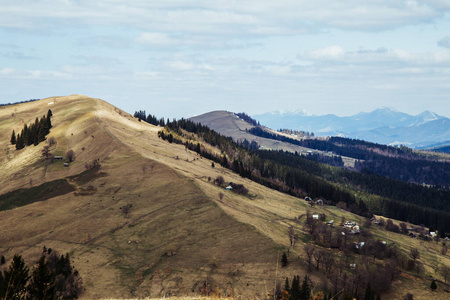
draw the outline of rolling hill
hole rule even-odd
[[[31,264],[36,261],[43,246],[69,254],[83,279],[83,298],[133,298],[175,296],[197,296],[201,294],[246,298],[264,298],[272,292],[276,282],[283,282],[285,278],[308,273],[303,245],[314,244],[302,223],[307,213],[325,214],[327,220],[349,219],[364,225],[365,219],[334,206],[322,206],[310,207],[306,201],[270,189],[242,177],[209,161],[184,146],[168,142],[158,138],[159,127],[142,122],[102,100],[79,95],[56,97],[0,108],[0,203],[7,205],[7,209],[0,212],[0,252],[9,262],[14,254],[20,254]],[[402,253],[408,253],[412,247],[419,249],[423,266],[423,275],[405,271],[392,283],[393,287],[382,295],[382,299],[396,299],[408,292],[414,293],[414,299],[444,299],[448,296],[442,275],[435,270],[441,265],[450,266],[449,256],[440,254],[441,244],[413,239],[405,235],[389,232],[380,227],[374,227],[370,230],[374,236],[396,246]],[[48,109],[53,111],[52,128],[47,138],[53,138],[58,142],[49,149],[55,156],[64,156],[69,149],[75,152],[75,160],[64,167],[65,160],[56,160],[52,163],[41,156],[45,143],[16,150],[9,142],[12,130],[19,131],[24,125],[47,113]],[[213,183],[218,176],[222,176],[226,182],[242,184],[249,190],[249,195],[242,195]],[[311,270],[311,282],[316,292],[329,285],[318,270]],[[328,255],[343,260],[360,261],[356,254],[345,254],[337,249],[324,249]],[[428,289],[430,277],[438,278],[440,288],[435,292]],[[295,247],[290,247],[289,227],[300,237]],[[281,268],[278,263],[283,252],[288,252],[289,267]],[[94,160],[100,165],[94,168]]]
[[[328,155],[326,152],[315,149],[308,148],[281,141],[263,137],[257,136],[247,131],[257,127],[250,124],[233,113],[226,111],[214,111],[208,113],[193,117],[188,120],[202,124],[225,136],[228,136],[237,142],[246,140],[250,142],[255,141],[260,147],[260,149],[273,150],[281,150],[294,153],[296,152],[305,154],[311,152],[319,154]],[[355,159],[348,157],[342,156],[345,166],[350,168],[354,167]],[[264,126],[264,130],[270,133],[283,136],[289,138],[295,138],[290,135],[278,132]]]

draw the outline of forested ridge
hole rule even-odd
[[[255,127],[247,131],[255,135],[288,143],[304,147],[324,151],[329,151],[336,155],[350,157],[358,160],[355,165],[355,170],[366,172],[371,172],[394,179],[406,182],[439,186],[450,187],[450,163],[427,159],[422,155],[416,153],[411,149],[405,146],[397,147],[390,146],[373,143],[360,140],[338,137],[332,137],[325,139],[305,139],[299,140],[276,134],[267,131],[260,127]],[[319,161],[333,165],[340,166],[340,164],[333,161],[328,162],[324,160],[316,159]]]
[[[238,173],[242,176],[271,188],[299,197],[309,196],[315,198],[324,198],[328,204],[335,205],[343,202],[349,211],[365,216],[379,214],[383,216],[439,229],[443,232],[450,232],[450,190],[441,188],[424,186],[384,177],[367,169],[357,172],[327,165],[296,154],[280,151],[251,150],[243,146],[249,146],[248,142],[237,143],[207,127],[182,118],[181,120],[166,121],[165,129],[158,133],[159,137],[173,143],[183,144],[188,148]],[[380,145],[382,150],[401,155],[415,155],[409,148],[403,147],[399,148]],[[332,140],[341,144],[360,144],[361,141],[338,138]],[[222,152],[221,156],[214,154],[205,144],[219,148]],[[329,145],[319,140],[310,140],[310,143]],[[143,120],[147,119],[146,114],[138,116]],[[372,146],[377,144],[362,142]],[[346,148],[334,145],[341,150]],[[197,135],[196,139],[193,134]]]

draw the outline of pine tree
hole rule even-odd
[[[45,133],[46,135],[50,133],[50,129],[52,128],[51,118],[53,115],[51,110],[49,109],[46,117],[45,120],[46,126],[45,124],[46,133]]]
[[[32,137],[33,143],[36,147],[38,145],[40,141],[39,138],[39,132],[41,127],[41,123],[43,122],[38,122],[36,126],[35,124],[32,128]]]
[[[287,266],[288,265],[288,261],[287,256],[285,252],[284,251],[281,259],[281,265],[283,268]]]
[[[375,300],[375,296],[371,288],[370,283],[370,281],[367,285],[365,293],[364,300]]]
[[[6,284],[2,273],[0,270],[0,299],[4,299],[6,291]]]
[[[28,140],[28,134],[29,136],[28,128],[27,124],[25,124],[23,129],[22,130],[20,135],[21,135],[24,145],[24,146],[28,146],[29,145]]]
[[[435,280],[432,280],[430,287],[432,290],[436,290],[437,288],[437,286]]]
[[[301,292],[300,287],[299,276],[294,276],[292,282],[292,283],[290,291],[290,295],[289,300],[295,300],[300,299],[300,296]]]
[[[53,299],[55,296],[55,289],[54,274],[51,273],[48,268],[48,264],[45,260],[45,256],[43,254],[37,265],[33,270],[30,283],[28,287],[28,290],[33,299]]]
[[[0,265],[6,264],[5,263],[5,259],[4,255],[2,255],[0,261]]]
[[[300,293],[300,295],[299,299],[302,300],[308,300],[310,299],[311,289],[309,286],[308,279],[307,275],[305,275],[302,285]]]
[[[7,285],[5,296],[5,299],[20,299],[25,298],[26,290],[26,285],[28,281],[29,277],[29,269],[25,265],[25,263],[22,257],[18,255],[15,255],[8,270],[4,270],[4,279]]]
[[[36,137],[37,137],[36,139],[38,142],[39,143],[43,141],[45,141],[45,137],[47,133],[46,122],[41,122],[38,133]]]
[[[287,276],[285,280],[284,291],[285,291],[289,293],[290,293],[290,291],[289,280]]]
[[[16,144],[16,138],[15,131],[13,130],[10,142],[11,142],[12,145]]]
[[[25,145],[24,144],[23,138],[22,136],[18,134],[17,136],[16,145],[16,149],[18,150],[23,149]]]

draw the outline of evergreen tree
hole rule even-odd
[[[40,126],[39,127],[39,131],[36,137],[36,141],[39,143],[43,141],[45,141],[45,137],[47,133],[46,122],[41,122]],[[35,145],[37,145],[36,143]]]
[[[55,289],[54,274],[51,273],[48,268],[48,264],[45,260],[44,254],[40,259],[37,265],[33,270],[30,283],[28,287],[28,290],[33,299],[55,299]]]
[[[50,128],[52,128],[51,118],[53,115],[51,110],[49,109],[47,114],[46,121],[48,130],[47,135],[50,131]]]
[[[432,290],[436,290],[437,288],[437,286],[435,280],[432,280],[430,287]]]
[[[364,300],[375,300],[375,296],[371,288],[370,283],[371,282],[368,282],[365,293]]]
[[[33,125],[31,130],[32,132],[32,139],[34,146],[36,146],[38,145],[40,141],[39,140],[39,133],[41,126],[42,122],[37,122],[34,126]],[[37,118],[36,120],[38,120]],[[45,136],[44,137],[45,139]]]
[[[0,261],[0,265],[6,264],[5,263],[5,259],[4,255],[2,255]]]
[[[300,293],[300,295],[299,299],[302,300],[308,300],[310,299],[311,289],[308,282],[308,278],[306,274],[305,276],[302,285]]]
[[[284,251],[281,259],[281,265],[283,268],[287,266],[288,265],[288,261],[287,256],[285,252]]]
[[[13,130],[10,142],[11,142],[12,145],[16,144],[16,138],[15,131]]]
[[[4,270],[4,280],[7,286],[5,295],[5,299],[20,299],[25,298],[26,291],[26,287],[29,277],[29,269],[25,265],[25,263],[22,257],[18,255],[15,255],[8,270]]]
[[[18,134],[17,136],[16,145],[16,149],[18,150],[23,149],[25,145],[24,146],[24,142],[22,136]]]
[[[290,293],[290,289],[288,276],[287,278],[286,276],[284,287],[284,291],[288,292],[289,293]]]
[[[300,296],[301,292],[300,287],[299,276],[296,276],[294,275],[291,286],[289,300],[296,300],[300,299]]]
[[[2,273],[0,270],[0,299],[4,299],[6,291],[6,284]]]
[[[29,135],[27,123],[26,125],[25,123],[24,127],[21,132],[21,136],[23,140],[24,145],[27,146],[29,145],[29,141],[28,136]]]

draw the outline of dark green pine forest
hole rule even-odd
[[[37,146],[40,142],[45,141],[46,137],[49,133],[52,126],[51,122],[52,112],[49,108],[47,116],[44,115],[41,119],[37,118],[35,120],[31,125],[25,124],[21,132],[16,135],[15,131],[13,130],[10,140],[11,144],[15,145],[17,150],[23,149],[24,147],[32,145]]]

